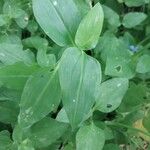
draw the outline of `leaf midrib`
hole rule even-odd
[[[77,111],[77,107],[79,103],[79,97],[82,85],[83,79],[83,75],[84,65],[85,57],[83,51],[80,57],[82,57],[81,61],[82,59],[81,71],[80,69],[81,73],[81,74],[78,87],[77,92],[76,101],[77,101],[75,105],[75,110],[73,118],[72,123],[74,123],[76,117]]]
[[[51,0],[50,1],[50,2],[53,7],[60,18],[60,20],[61,20],[63,24],[66,29],[68,35],[71,42],[74,46],[76,45],[74,41],[70,31],[65,22],[60,12],[59,11],[54,5],[51,1]]]

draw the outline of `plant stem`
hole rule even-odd
[[[131,130],[132,130],[145,134],[145,135],[150,137],[150,133],[148,132],[146,132],[137,128],[132,127],[121,123],[107,123],[107,125],[114,126],[118,127],[116,126],[118,126],[130,129]]]

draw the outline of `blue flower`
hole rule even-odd
[[[130,51],[135,52],[139,51],[138,50],[138,46],[130,45],[129,47]]]

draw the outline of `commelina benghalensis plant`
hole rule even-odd
[[[150,134],[150,0],[0,0],[0,150],[104,150],[149,150]]]

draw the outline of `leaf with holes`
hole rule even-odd
[[[114,110],[120,105],[123,98],[128,88],[128,80],[124,78],[114,78],[109,80],[108,80],[104,82],[100,85],[99,90],[97,94],[97,99],[95,109],[100,111],[103,112],[107,113],[108,112],[112,112]]]

